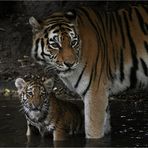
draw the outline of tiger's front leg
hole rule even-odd
[[[53,140],[56,141],[61,141],[66,140],[68,136],[66,132],[62,129],[56,129],[53,133]]]
[[[89,91],[85,96],[84,100],[85,110],[84,109],[85,115],[85,130],[86,138],[93,139],[99,138],[103,137],[105,132],[109,131],[110,126],[108,120],[106,120],[107,118],[106,111],[108,103],[108,99],[106,93],[105,88],[102,87],[98,89],[100,90],[91,89],[95,91]]]
[[[31,122],[27,121],[27,127],[26,136],[31,136],[31,132],[30,123]]]

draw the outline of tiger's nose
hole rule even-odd
[[[74,65],[74,61],[73,63],[67,61],[63,63],[69,68],[70,68]]]
[[[32,110],[34,111],[36,111],[41,110],[37,108],[39,107],[33,107]]]
[[[37,105],[32,104],[32,110],[36,111],[41,109],[41,107],[39,106],[35,106]]]

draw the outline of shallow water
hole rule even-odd
[[[20,106],[20,104],[18,100],[2,100],[1,98],[0,105],[0,147],[52,147],[54,146],[67,147],[120,147],[131,146],[133,147],[135,146],[148,147],[148,101],[142,101],[134,102],[130,101],[126,102],[118,101],[111,101],[110,103],[111,117],[112,133],[99,140],[85,140],[84,136],[82,135],[75,136],[71,137],[67,141],[63,142],[54,142],[53,144],[52,138],[48,136],[41,138],[40,135],[35,135],[37,134],[32,135],[29,140],[25,135],[26,131],[26,121],[24,116],[23,113],[19,112]]]

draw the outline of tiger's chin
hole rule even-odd
[[[38,121],[41,115],[41,112],[39,111],[30,111],[29,115],[31,119]]]
[[[62,71],[58,71],[58,75],[61,77],[68,77],[72,75],[74,71],[74,69],[67,69],[69,70]]]

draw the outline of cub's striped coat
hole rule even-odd
[[[46,81],[42,81],[41,79],[32,80],[25,82],[25,80],[21,78],[17,78],[19,79],[16,79],[15,84],[18,90],[19,96],[20,94],[22,106],[27,120],[27,123],[28,127],[26,135],[30,136],[31,132],[30,125],[35,126],[43,137],[46,132],[53,134],[53,139],[56,140],[64,140],[69,137],[67,136],[70,134],[78,133],[81,127],[82,123],[82,118],[80,108],[79,108],[74,104],[68,101],[62,100],[57,98],[52,90],[54,84],[54,80],[52,79],[47,79]]]

